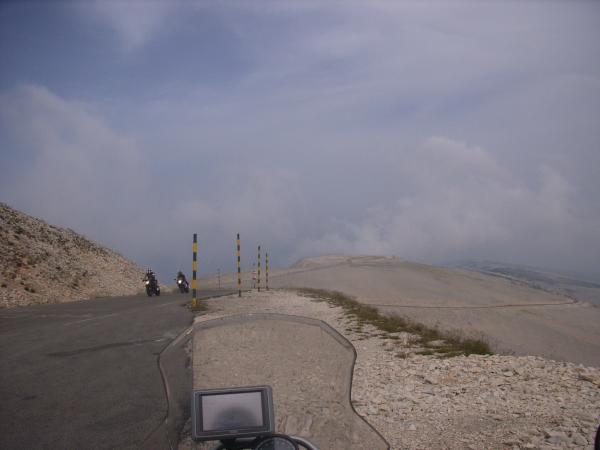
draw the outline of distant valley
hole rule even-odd
[[[521,283],[533,288],[561,295],[581,301],[590,303],[600,307],[600,282],[579,279],[561,274],[556,273],[542,269],[534,268],[511,264],[486,261],[462,261],[449,264],[447,266],[475,271],[489,275],[501,277],[516,283]]]

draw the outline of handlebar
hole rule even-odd
[[[319,450],[319,449],[307,440],[303,438],[294,436],[290,436],[290,438],[298,444],[304,447],[308,450]]]
[[[235,441],[234,443],[221,443],[216,447],[212,450],[247,450],[253,448],[252,444],[256,442],[254,439],[243,439]],[[306,439],[300,437],[294,436],[286,436],[290,439],[303,448],[307,450],[318,450],[320,449]]]

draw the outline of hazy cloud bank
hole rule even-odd
[[[129,238],[133,240],[141,222],[146,219],[146,190],[148,186],[148,169],[136,139],[113,130],[89,105],[63,99],[41,86],[23,85],[0,95],[0,130],[3,148],[11,147],[11,157],[5,158],[1,186],[4,199],[30,213],[41,216],[52,223],[73,228],[112,245],[126,249]]]
[[[510,171],[498,164],[490,153],[480,148],[442,137],[431,137],[414,153],[409,167],[405,166],[398,172],[409,195],[399,189],[393,201],[382,199],[366,210],[362,219],[357,223],[341,223],[337,231],[329,231],[320,239],[304,241],[300,247],[302,255],[314,254],[325,248],[335,252],[383,254],[398,255],[404,258],[439,262],[469,258],[487,258],[491,255],[500,260],[542,265],[557,261],[582,267],[593,265],[600,249],[595,238],[600,221],[598,215],[590,220],[585,211],[578,211],[574,206],[575,189],[560,173],[548,166],[541,166],[533,187],[514,178]]]
[[[243,168],[232,165],[233,174],[220,173],[224,180],[212,186],[198,182],[206,191],[196,190],[165,202],[160,196],[162,174],[158,172],[154,181],[137,141],[112,129],[87,106],[59,98],[42,87],[24,86],[0,97],[3,131],[24,153],[12,166],[11,182],[2,184],[4,194],[15,203],[55,223],[79,229],[97,239],[117,246],[147,265],[159,260],[185,267],[190,233],[199,232],[206,263],[227,267],[234,233],[241,232],[249,254],[258,241],[271,250],[277,262],[287,264],[303,256],[335,252],[346,253],[395,254],[403,258],[437,262],[468,257],[495,258],[534,264],[556,259],[574,266],[593,263],[600,250],[594,238],[600,226],[598,215],[590,217],[575,208],[575,188],[556,169],[542,165],[533,183],[520,182],[485,149],[445,137],[429,137],[412,151],[390,152],[381,173],[393,172],[394,177],[385,181],[386,195],[361,199],[364,184],[375,180],[349,179],[339,175],[330,182],[344,185],[364,208],[345,216],[344,206],[337,210],[326,185],[311,187],[304,184],[304,170]]]
[[[241,232],[244,264],[252,264],[258,242],[270,250],[273,264],[288,264],[302,256],[334,252],[395,254],[403,258],[434,262],[471,257],[585,271],[600,262],[600,126],[600,64],[595,56],[600,38],[600,7],[591,3],[281,2],[100,2],[84,6],[67,3],[44,6],[43,21],[33,20],[40,7],[9,6],[0,17],[0,51],[6,61],[0,94],[1,199],[48,221],[76,229],[165,274],[188,266],[191,233],[200,233],[202,270],[232,270],[234,233]]]

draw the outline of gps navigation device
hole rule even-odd
[[[252,386],[235,388],[197,390],[193,391],[192,408],[192,430],[193,438],[200,441],[229,439],[259,436],[274,432],[274,420],[272,391],[270,386]]]

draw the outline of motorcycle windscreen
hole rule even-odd
[[[228,317],[195,323],[193,345],[194,389],[206,389],[264,385],[272,386],[276,432],[307,438],[321,449],[342,450],[384,450],[390,448],[384,439],[364,420],[354,411],[350,401],[353,369],[356,353],[352,345],[342,336],[324,322],[303,317],[274,314],[250,314]]]

